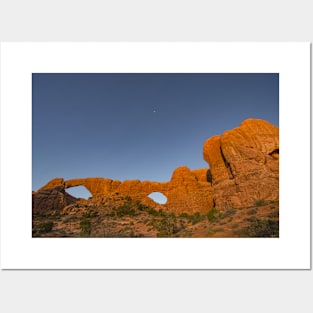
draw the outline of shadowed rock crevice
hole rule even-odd
[[[229,178],[231,179],[235,178],[234,177],[230,163],[227,161],[222,149],[222,147],[220,147],[220,150],[223,161],[229,173]]]
[[[279,159],[279,149],[276,149],[274,150],[267,155],[270,155],[271,156],[275,159]]]
[[[210,169],[207,170],[207,176],[206,174],[207,180],[211,185],[212,187],[213,179],[212,174]]]

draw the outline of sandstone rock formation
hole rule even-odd
[[[170,181],[163,183],[146,181],[142,182],[138,180],[127,180],[122,182],[104,178],[94,178],[76,179],[64,181],[63,179],[57,178],[50,181],[37,192],[34,197],[34,208],[42,207],[41,203],[46,195],[49,199],[49,205],[54,208],[59,207],[61,208],[63,203],[67,201],[65,189],[77,186],[84,186],[89,190],[93,198],[99,201],[106,198],[115,198],[119,199],[125,197],[131,197],[131,199],[140,201],[144,204],[154,207],[157,205],[152,199],[147,196],[153,192],[162,192],[167,198],[167,203],[163,205],[166,210],[177,213],[189,212],[190,213],[198,212],[205,213],[213,204],[213,198],[212,187],[206,180],[206,175],[207,169],[202,169],[194,171],[190,171],[188,167],[179,167],[174,171]],[[59,194],[57,199],[55,194],[50,194],[54,190]]]
[[[209,163],[210,168],[191,170],[187,167],[180,167],[174,170],[170,181],[164,183],[134,180],[119,181],[106,178],[91,178],[73,179],[65,181],[61,178],[56,178],[52,180],[33,194],[33,207],[36,212],[47,208],[60,209],[69,204],[73,203],[78,200],[66,193],[66,189],[76,186],[85,186],[90,192],[94,201],[101,201],[101,199],[130,197],[153,207],[158,205],[148,197],[151,192],[162,192],[167,198],[167,203],[162,206],[165,210],[176,213],[193,213],[197,212],[205,213],[214,206],[221,210],[229,208],[236,208],[254,205],[256,201],[267,200],[279,200],[279,147],[278,128],[263,120],[248,119],[237,128],[226,132],[220,136],[216,136],[207,140],[204,146],[204,159]]]
[[[48,211],[59,211],[66,206],[74,203],[78,201],[78,199],[72,196],[66,192],[63,186],[58,185],[58,186],[48,188],[44,189],[42,187],[39,191],[32,194],[32,201],[33,213],[37,214],[44,213]]]
[[[209,163],[212,176],[212,185],[213,189],[215,206],[220,209],[244,207],[254,205],[257,201],[268,200],[279,200],[279,132],[278,128],[263,120],[247,119],[239,127],[224,133],[220,136],[216,136],[207,140],[204,146],[204,159]]]

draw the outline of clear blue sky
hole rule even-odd
[[[203,159],[203,145],[206,139],[214,135],[218,135],[237,126],[246,118],[255,118],[264,119],[279,127],[279,74],[273,74],[51,74],[33,74],[32,85],[32,103],[33,107],[32,134],[32,184],[35,191],[53,178],[60,177],[66,179],[92,177],[105,177],[118,180],[135,179],[157,181],[168,181],[174,169],[179,166],[187,166],[191,169],[209,167]]]

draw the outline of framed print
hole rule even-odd
[[[310,269],[310,43],[1,43],[1,267],[5,269]]]

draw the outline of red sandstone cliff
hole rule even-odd
[[[279,199],[279,132],[278,128],[263,120],[247,119],[239,127],[224,133],[220,136],[216,136],[207,140],[204,146],[204,159],[209,163],[212,176],[212,185],[213,189],[215,206],[221,209],[242,207],[253,205],[258,201]]]

